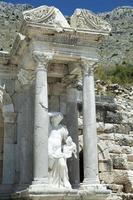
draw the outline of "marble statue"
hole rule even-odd
[[[67,189],[71,189],[71,185],[69,181],[67,163],[67,159],[71,157],[73,153],[77,158],[76,153],[77,153],[76,144],[73,142],[71,137],[67,135],[69,134],[67,128],[60,124],[63,118],[63,115],[60,113],[52,113],[50,117],[51,125],[51,129],[50,134],[48,140],[48,148],[49,168],[49,182],[53,187],[58,188]]]
[[[73,153],[74,155],[77,160],[77,151],[76,144],[73,142],[71,137],[69,135],[66,140],[66,143],[63,147],[63,152],[66,159],[69,158],[73,157],[72,156]]]

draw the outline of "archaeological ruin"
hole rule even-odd
[[[121,199],[131,200],[133,196],[123,197],[118,193],[131,194],[133,191],[133,140],[132,134],[133,130],[132,119],[124,114],[120,108],[121,104],[120,99],[115,98],[119,105],[119,110],[113,97],[108,98],[98,94],[95,88],[94,75],[99,59],[98,45],[104,41],[108,36],[111,31],[110,25],[93,13],[84,9],[76,9],[73,15],[67,20],[56,7],[41,6],[37,8],[23,12],[23,19],[20,30],[14,42],[10,52],[0,51],[0,135],[0,199],[27,200],[47,200],[74,199],[78,200],[82,199],[91,200],[123,200]],[[130,94],[128,100],[132,101],[133,91],[129,91]],[[113,90],[121,90],[115,84]],[[96,83],[100,86],[100,81]]]

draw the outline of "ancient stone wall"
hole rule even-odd
[[[100,91],[97,90],[98,95],[97,100],[97,129],[99,141],[99,170],[100,180],[107,184],[109,188],[118,193],[121,192],[129,193],[133,193],[133,88],[123,88],[116,84],[110,85],[106,85],[105,83],[101,83],[103,84]],[[97,82],[98,87],[100,83]]]

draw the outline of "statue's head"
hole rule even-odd
[[[71,145],[73,142],[71,137],[69,135],[66,140],[66,144],[69,146],[71,146]]]
[[[63,118],[63,114],[59,112],[52,112],[54,113],[49,113],[50,119],[52,126],[58,126],[62,120]]]

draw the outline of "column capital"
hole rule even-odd
[[[87,75],[90,74],[90,75],[93,74],[93,73],[95,69],[96,63],[97,65],[97,60],[91,60],[85,57],[81,57],[81,65],[83,74]]]
[[[38,67],[40,66],[44,66],[42,67],[47,68],[48,63],[53,59],[54,53],[55,52],[45,52],[37,51],[33,51],[32,54],[32,56],[36,63],[38,63]]]

